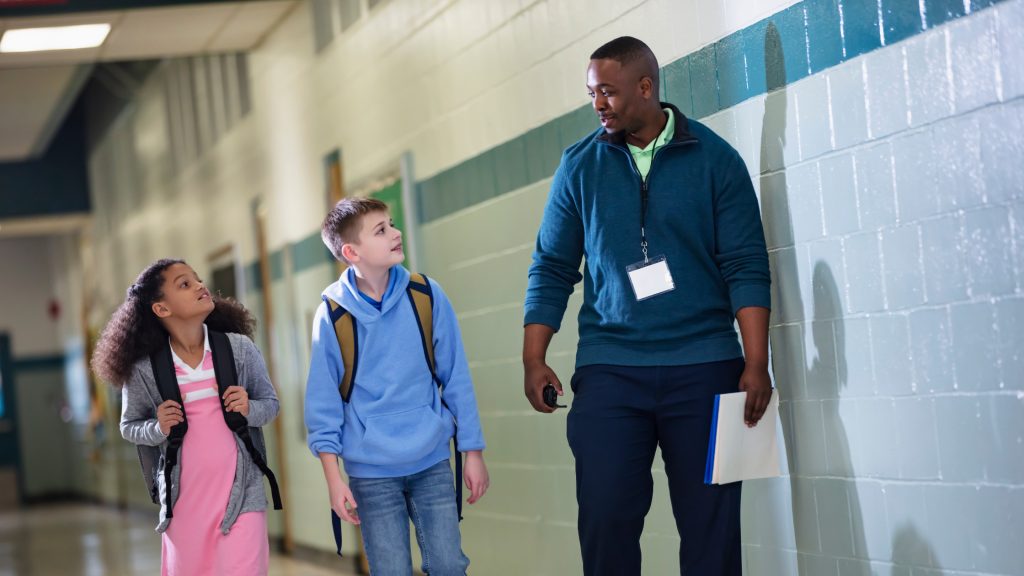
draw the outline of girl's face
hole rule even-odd
[[[151,306],[154,312],[160,319],[175,318],[186,320],[198,318],[201,322],[213,311],[214,305],[211,295],[196,272],[188,264],[176,263],[164,270],[163,298]]]

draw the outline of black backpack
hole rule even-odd
[[[221,401],[222,414],[229,429],[240,438],[254,463],[267,478],[271,488],[274,510],[282,510],[279,488],[274,475],[267,465],[266,452],[261,429],[257,427],[249,427],[246,418],[239,413],[226,411]],[[228,337],[223,333],[208,329],[211,352],[220,397],[228,388],[237,384],[238,379],[232,349]],[[153,373],[162,401],[173,400],[183,406],[169,343],[153,353],[150,357]],[[181,446],[189,425],[182,410],[184,421],[172,427],[168,436],[168,444],[164,469],[166,491],[165,500],[167,520],[173,517],[171,497],[171,477],[173,468],[177,465]],[[160,447],[136,445],[144,478],[154,504],[160,504],[158,490],[155,480],[161,456]]]

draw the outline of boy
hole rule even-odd
[[[449,441],[455,436],[457,451],[466,452],[464,480],[471,492],[469,503],[474,504],[488,490],[489,476],[481,454],[485,446],[469,370],[454,310],[438,284],[419,275],[411,275],[403,266],[402,233],[393,227],[385,203],[369,198],[342,199],[331,211],[322,225],[322,238],[334,256],[349,266],[338,281],[326,288],[313,325],[311,363],[306,390],[305,415],[310,450],[322,460],[332,509],[342,521],[361,525],[366,554],[373,576],[411,576],[412,564],[409,537],[409,519],[414,523],[423,558],[422,571],[433,576],[464,575],[469,561],[460,548],[459,509],[449,459]],[[341,455],[351,486],[345,485],[337,465]]]

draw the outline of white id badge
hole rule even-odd
[[[674,290],[674,283],[668,267],[665,256],[661,255],[626,267],[626,269],[638,301],[646,299],[659,294]]]

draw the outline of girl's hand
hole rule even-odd
[[[489,475],[480,450],[466,452],[466,457],[464,473],[464,479],[466,486],[470,489],[471,493],[468,503],[472,505],[479,501],[484,495],[489,487]]]
[[[329,482],[329,497],[332,509],[338,516],[342,520],[358,526],[361,523],[356,510],[358,506],[349,487],[340,478],[335,482]]]
[[[247,417],[249,412],[249,399],[247,391],[243,388],[239,386],[230,386],[225,392],[223,396],[224,405],[226,411],[238,412]]]
[[[165,436],[169,435],[171,428],[175,425],[184,421],[181,405],[172,400],[167,400],[158,406],[157,415],[158,423],[161,431]]]

